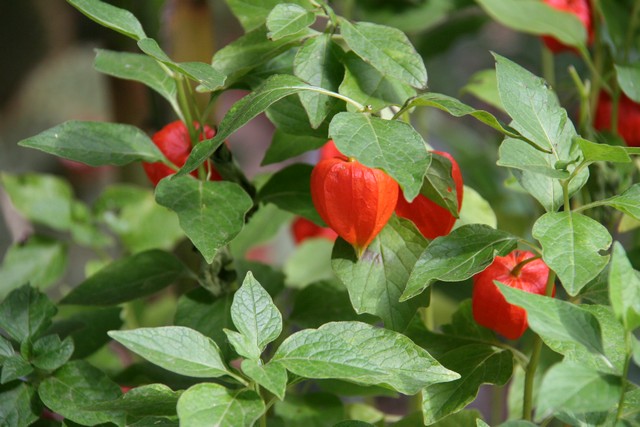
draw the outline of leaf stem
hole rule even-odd
[[[226,374],[234,379],[246,387],[249,387],[249,384],[245,379],[238,375],[234,373],[229,370],[227,370]]]
[[[518,242],[527,246],[531,249],[535,251],[539,256],[542,256],[542,249],[533,243],[530,242],[524,239],[518,239]]]
[[[579,125],[580,132],[584,135],[589,128],[588,124],[590,121],[590,100],[589,95],[590,91],[589,82],[585,85],[573,65],[568,68],[568,71],[577,89],[580,100]]]
[[[372,109],[368,106],[363,105],[353,99],[335,92],[324,89],[320,87],[311,86],[304,89],[310,91],[319,93],[333,97],[344,101],[351,104],[355,107],[361,112],[367,112]]]
[[[176,77],[176,83],[178,95],[178,100],[180,108],[184,116],[185,124],[188,128],[192,146],[195,146],[198,140],[195,128],[193,122],[193,117],[191,112],[191,108],[187,97],[184,85],[186,80],[180,75]]]
[[[555,60],[554,55],[546,45],[542,42],[542,69],[544,78],[551,87],[555,87]]]
[[[576,208],[573,212],[576,213],[592,208],[594,208],[600,206],[606,205],[606,198],[605,200],[601,200],[589,203]]]
[[[633,41],[633,36],[635,32],[639,19],[640,13],[640,0],[635,0],[632,11],[629,25],[626,36],[624,50],[624,62],[628,64],[630,51]]]
[[[570,180],[566,179],[568,180],[563,180],[561,183],[563,193],[564,201],[564,211],[566,212],[570,212],[571,210],[570,200],[569,193],[569,182]]]
[[[532,420],[533,399],[533,388],[536,370],[538,366],[543,343],[539,335],[535,334],[533,345],[532,353],[525,371],[525,379],[523,399],[523,419],[530,421]],[[555,272],[550,271],[546,285],[545,293],[547,296],[551,296],[556,276]]]
[[[622,376],[622,385],[621,394],[619,399],[618,406],[616,414],[616,424],[622,417],[623,408],[625,393],[625,383],[629,372],[631,357],[632,359],[632,351],[630,343],[630,336],[631,332],[627,332],[625,335],[625,348],[626,352],[624,366]]]

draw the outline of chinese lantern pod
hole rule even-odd
[[[320,154],[319,159],[320,161],[325,159],[334,158],[340,158],[347,161],[347,157],[338,150],[333,140],[330,140],[325,143],[320,150]]]
[[[296,244],[300,244],[304,241],[310,238],[322,237],[332,241],[336,240],[337,234],[331,229],[326,227],[322,227],[307,219],[299,216],[292,224],[291,228],[293,237]]]
[[[359,257],[366,248],[386,224],[394,211],[399,191],[397,183],[383,171],[365,166],[354,160],[346,160],[339,158],[329,158],[319,162],[314,168],[311,175],[311,193],[314,206],[323,220],[342,238],[354,246]]]
[[[506,338],[513,340],[520,338],[528,327],[526,311],[522,308],[508,303],[494,282],[494,280],[514,288],[544,296],[550,268],[540,259],[536,259],[525,264],[516,269],[522,262],[535,257],[532,252],[516,250],[504,257],[496,257],[491,265],[473,278],[474,283],[472,299],[473,317],[478,324],[493,330]]]
[[[411,203],[407,202],[402,193],[400,191],[398,198],[396,209],[396,214],[401,217],[408,219],[414,223],[424,237],[431,240],[449,233],[452,229],[455,223],[456,219],[447,209],[437,204],[423,195],[418,195]],[[448,158],[452,165],[452,176],[456,185],[456,196],[458,203],[458,211],[459,213],[462,205],[464,185],[461,172],[457,163],[450,154],[438,151],[432,152]]]
[[[192,148],[189,132],[186,126],[183,122],[178,120],[168,124],[153,135],[152,140],[155,144],[168,160],[178,167],[182,167],[185,163],[191,152]],[[173,169],[166,165],[160,162],[150,163],[143,162],[143,167],[147,176],[152,183],[156,186],[160,180],[175,173]],[[215,135],[215,130],[205,125],[204,130],[204,135],[200,135],[200,140],[213,138]],[[210,180],[214,181],[222,179],[216,170],[208,165],[208,170],[210,173]],[[198,170],[191,172],[191,176],[198,177]],[[199,130],[199,124],[195,122],[195,127]]]

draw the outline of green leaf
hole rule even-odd
[[[4,426],[26,427],[32,424],[38,420],[40,415],[36,407],[34,409],[35,397],[35,390],[31,385],[21,382],[0,386],[0,424]]]
[[[37,224],[42,224],[57,230],[66,231],[71,227],[71,205],[73,194],[70,184],[62,178],[50,175],[32,173],[28,174],[14,175],[2,173],[0,179],[14,207],[27,219]]]
[[[232,134],[277,101],[287,96],[309,88],[310,86],[302,82],[297,77],[286,75],[277,75],[269,78],[258,88],[248,95],[244,97],[233,105],[219,124],[217,133],[213,139],[203,141],[195,146],[185,164],[178,175],[184,175],[195,169],[214,152],[219,145]]]
[[[499,150],[499,159],[496,165],[527,171],[547,177],[557,179],[567,179],[571,175],[568,171],[554,168],[549,162],[549,155],[532,147],[524,141],[512,138],[505,138],[501,144]]]
[[[258,394],[251,390],[229,390],[218,384],[202,383],[191,387],[182,394],[178,402],[177,409],[181,427],[200,427],[206,425],[213,425],[223,427],[251,427],[266,409],[264,403]]]
[[[136,40],[147,37],[140,23],[132,13],[124,9],[118,8],[105,2],[97,0],[66,0],[82,13],[97,23]]]
[[[430,160],[428,168],[424,176],[424,180],[421,189],[420,194],[426,197],[438,205],[446,209],[456,218],[459,216],[458,211],[459,209],[457,197],[456,183],[452,175],[452,163],[448,158],[436,153],[430,153]]]
[[[442,94],[430,92],[418,96],[410,101],[404,108],[411,108],[421,106],[425,106],[434,107],[446,112],[455,117],[461,117],[469,115],[492,128],[505,135],[514,138],[523,138],[518,132],[504,125],[495,117],[487,111],[475,109],[463,103],[455,98]]]
[[[623,247],[619,242],[615,242],[613,248],[609,274],[609,295],[612,308],[616,316],[623,324],[627,331],[632,331],[640,325],[640,275],[632,266]]]
[[[330,426],[340,421],[345,419],[345,409],[343,404],[337,396],[325,393],[309,393],[302,396],[298,396],[290,394],[284,401],[278,402],[274,405],[274,411],[277,417],[283,420],[286,427],[321,427]]]
[[[623,370],[626,357],[626,350],[621,344],[625,339],[625,330],[622,324],[617,319],[610,306],[606,305],[588,304],[581,304],[579,307],[595,316],[600,326],[604,353],[605,357],[599,354],[591,352],[581,344],[575,341],[554,341],[547,339],[546,341],[550,348],[556,352],[564,355],[564,360],[577,363],[587,367],[591,367],[601,372],[609,373],[617,375],[622,375]]]
[[[557,160],[568,161],[573,159],[570,157],[572,137],[576,136],[576,132],[564,109],[560,105],[556,96],[543,79],[539,78],[520,66],[499,55],[494,54],[496,61],[496,69],[499,93],[506,111],[514,120],[511,126],[542,149],[553,153]]]
[[[168,209],[159,205],[155,200],[152,190],[145,188],[126,184],[110,185],[102,194],[94,206],[98,216],[116,233],[122,243],[129,252],[136,253],[152,249],[158,249],[171,250],[178,242],[184,238],[184,233],[180,227],[177,216]]]
[[[357,5],[358,16],[362,16],[365,21],[380,23],[398,28],[407,33],[418,33],[430,29],[440,23],[449,14],[453,12],[457,9],[467,5],[467,2],[459,3],[453,3],[447,0],[433,0],[423,3],[372,3],[366,2]]]
[[[451,323],[442,326],[442,330],[449,338],[454,337],[467,338],[486,343],[490,343],[496,341],[496,336],[493,331],[478,324],[473,317],[472,300],[467,299],[460,302],[457,309],[452,316]],[[436,352],[436,356],[440,357],[446,351],[450,351],[456,347],[451,343],[445,350]],[[434,348],[427,340],[423,346],[426,348]],[[423,342],[414,338],[415,343],[421,344]],[[410,334],[410,337],[415,336]]]
[[[622,387],[620,377],[601,373],[591,368],[568,362],[562,362],[551,367],[545,375],[540,386],[536,408],[536,421],[539,421],[557,412],[564,411],[569,411],[577,413],[585,413],[603,411],[608,411],[615,406],[620,398]]]
[[[640,220],[640,184],[634,184],[621,194],[602,201],[600,203],[611,206],[637,220]]]
[[[179,421],[174,417],[169,418],[165,417],[159,417],[151,416],[149,417],[143,417],[130,424],[127,424],[128,427],[179,427]]]
[[[371,106],[372,111],[378,111],[390,105],[402,105],[409,98],[416,95],[415,89],[390,75],[385,75],[369,64],[352,52],[347,52],[343,58],[345,69],[344,78],[339,88],[339,93],[352,99],[363,105]],[[348,111],[354,111],[355,109],[351,104],[347,104]]]
[[[469,224],[485,224],[492,228],[497,228],[497,219],[496,214],[487,200],[484,199],[477,191],[470,187],[464,185],[464,202],[460,211],[458,219],[454,225],[454,229]]]
[[[376,427],[372,424],[367,422],[356,420],[345,420],[333,425],[333,427]]]
[[[162,96],[177,109],[177,104],[176,96],[177,90],[175,80],[152,58],[146,55],[127,52],[119,52],[97,49],[94,67],[97,71],[115,77],[136,81],[145,84]]]
[[[60,279],[66,270],[67,262],[67,246],[59,241],[33,236],[27,242],[20,244],[15,244],[9,247],[0,266],[0,276],[2,280],[0,284],[0,300],[4,299],[7,294],[27,282],[40,289],[45,289]]]
[[[394,389],[405,394],[415,394],[422,388],[430,384],[458,379],[459,375],[444,368],[424,350],[418,347],[406,337],[398,333],[357,322],[330,322],[317,329],[308,329],[295,333],[287,338],[281,345],[271,361],[280,363],[293,373],[306,378],[329,378],[342,379],[360,384],[380,385]]]
[[[349,157],[353,157],[366,166],[381,169],[397,181],[404,192],[405,198],[411,202],[418,194],[422,185],[424,174],[428,166],[430,158],[424,140],[411,125],[400,121],[383,119],[360,113],[342,112],[333,117],[329,129],[329,135],[334,141],[339,151]]]
[[[307,135],[290,134],[276,128],[270,144],[261,163],[264,166],[280,162],[299,155],[309,151],[321,148],[327,141],[326,137],[318,137]]]
[[[59,335],[47,335],[34,342],[32,352],[31,363],[37,368],[49,371],[53,371],[65,364],[74,352],[74,343],[72,338],[68,337],[61,341]]]
[[[56,314],[57,310],[54,304],[50,301],[46,295],[28,285],[25,285],[12,291],[0,305],[0,328],[4,329],[11,338],[20,343],[35,337],[48,328],[51,323],[51,318]]]
[[[281,0],[226,0],[227,4],[233,13],[240,22],[244,30],[248,32],[264,24],[269,14],[275,6],[281,3]],[[307,0],[289,0],[286,4],[296,4],[307,8],[311,8],[311,3]]]
[[[181,393],[172,390],[164,384],[149,384],[133,388],[116,399],[98,402],[90,404],[87,409],[99,411],[118,411],[124,412],[129,416],[176,416],[176,406]]]
[[[494,19],[500,23],[514,30],[539,35],[550,35],[567,45],[574,46],[586,46],[587,34],[583,24],[574,14],[558,10],[538,0],[477,0],[481,7]]]
[[[336,278],[331,266],[331,255],[334,245],[333,241],[323,238],[310,238],[296,246],[293,252],[287,259],[283,267],[283,272],[286,277],[285,283],[287,287],[300,289],[305,287],[314,282],[325,280],[331,280]]]
[[[199,181],[190,176],[182,176],[162,180],[156,188],[156,199],[159,204],[168,208],[177,213],[181,226],[187,236],[201,253],[207,262],[211,263],[218,250],[229,243],[241,230],[244,224],[244,217],[253,204],[251,198],[239,185],[230,182],[214,181]]]
[[[78,121],[68,121],[29,138],[20,141],[18,145],[37,149],[53,155],[93,166],[111,165],[122,166],[136,161],[155,162],[164,161],[164,156],[146,134],[141,130],[131,125],[100,122]]]
[[[316,31],[309,29],[303,30],[295,34],[283,37],[276,40],[270,40],[267,36],[267,29],[265,25],[254,29],[233,41],[215,53],[212,60],[212,66],[223,74],[228,76],[226,84],[229,85],[238,80],[246,73],[285,52],[294,46],[298,45],[304,37],[313,35]]]
[[[191,79],[199,83],[195,91],[202,93],[218,91],[220,89],[224,86],[227,77],[209,64],[203,62],[193,61],[191,62],[186,62],[178,63],[173,67],[178,70]]]
[[[564,204],[564,197],[561,183],[558,179],[553,178],[526,170],[511,169],[519,184],[541,204],[547,212],[555,212]],[[571,197],[581,189],[587,181],[589,177],[589,168],[584,168],[569,182],[569,196]],[[550,168],[554,166],[556,159],[552,154],[545,155],[549,163]],[[572,172],[575,167],[572,163],[567,169]],[[529,151],[536,150],[530,146]]]
[[[230,244],[231,255],[235,258],[243,258],[251,248],[257,247],[274,239],[282,229],[283,225],[290,223],[293,216],[291,213],[281,210],[276,205],[263,205],[250,217],[248,222],[236,238]]]
[[[584,158],[584,161],[589,163],[599,161],[605,161],[617,163],[627,163],[631,162],[631,159],[627,152],[623,147],[610,145],[601,143],[595,143],[577,136],[574,140],[579,146]]]
[[[248,339],[252,347],[258,350],[257,354],[252,354],[253,358],[257,360],[267,344],[273,341],[279,336],[282,331],[282,316],[270,296],[253,276],[250,271],[246,276],[241,287],[236,291],[231,308],[231,316],[234,324],[240,333]]]
[[[108,335],[132,351],[153,363],[163,368],[182,375],[199,378],[219,377],[229,373],[220,356],[220,351],[215,341],[190,328],[175,326],[152,328],[142,328],[126,331],[110,331]]]
[[[294,61],[294,72],[296,76],[308,83],[337,93],[344,74],[344,69],[339,58],[342,52],[339,46],[334,43],[330,34],[324,34],[309,39],[299,48]],[[329,96],[314,92],[300,92],[299,97],[309,118],[310,123],[313,128],[318,128],[329,114],[336,109],[337,99]]]
[[[74,361],[65,365],[53,373],[53,375],[43,380],[38,389],[38,394],[46,406],[54,412],[59,414],[70,420],[83,425],[96,425],[111,422],[121,426],[124,422],[124,415],[116,412],[94,411],[87,409],[91,404],[106,400],[116,399],[122,394],[119,386],[111,380],[101,371],[84,361]]]
[[[418,258],[428,243],[410,221],[401,220],[393,216],[359,259],[350,245],[341,239],[335,244],[332,256],[332,266],[336,274],[347,288],[353,307],[358,314],[367,313],[375,315],[382,319],[386,328],[400,332],[404,331],[416,312],[417,308],[425,303],[423,298],[401,303],[397,302],[404,291],[412,269]]]
[[[530,327],[534,331],[555,350],[562,352],[562,344],[566,343],[570,345],[575,342],[581,344],[590,352],[605,357],[603,348],[600,324],[594,315],[574,304],[557,299],[527,292],[504,285],[496,281],[500,290],[509,303],[522,307],[527,311],[527,319]]]
[[[364,22],[352,24],[344,19],[340,19],[339,24],[341,33],[346,43],[355,53],[382,73],[398,79],[416,88],[423,89],[427,84],[427,72],[422,59],[404,33],[400,30],[382,25]]]
[[[638,83],[640,80],[640,65],[636,64],[631,65],[615,65],[618,84],[624,93],[626,95],[632,100],[637,103],[640,103],[640,86]]]
[[[607,264],[609,260],[609,255],[602,256],[600,252],[608,249],[612,241],[612,237],[604,226],[592,219],[583,215],[570,212],[562,212],[558,213],[548,213],[539,218],[534,225],[532,232],[533,237],[540,241],[543,249],[543,259],[548,266],[557,273],[566,291],[573,296],[577,295],[588,282],[597,276]]]
[[[110,341],[107,330],[118,329],[122,326],[121,311],[121,307],[99,308],[95,308],[91,308],[77,313],[54,323],[48,332],[57,334],[64,338],[69,337],[73,340],[74,346],[73,358],[77,359],[86,357],[94,353]]]
[[[16,354],[5,359],[2,366],[2,371],[0,379],[0,384],[5,384],[23,377],[25,377],[34,371],[34,370],[30,363],[21,356]]]
[[[174,321],[174,325],[187,327],[195,330],[219,343],[222,353],[228,361],[232,352],[223,329],[232,327],[232,321],[230,311],[232,301],[232,295],[229,295],[216,297],[203,288],[198,288],[183,295],[179,298]]]
[[[311,197],[310,182],[310,177],[313,166],[299,163],[288,166],[277,172],[263,185],[258,194],[257,199],[263,203],[272,203],[281,209],[309,219],[319,224],[323,224],[323,222],[313,205]]]
[[[306,328],[316,328],[331,321],[344,321],[361,320],[365,321],[364,316],[358,316],[354,310],[350,301],[348,293],[344,286],[333,281],[322,281],[324,282],[313,283],[296,293],[291,312],[289,316],[289,320],[298,326]]]
[[[439,357],[439,361],[446,367],[459,373],[461,378],[451,382],[429,385],[422,392],[422,408],[425,424],[432,424],[451,414],[461,410],[474,400],[481,385],[487,383],[499,385],[504,385],[510,379],[513,369],[513,355],[510,351],[484,344],[470,343],[454,348]]]
[[[13,356],[15,352],[11,343],[9,340],[0,335],[0,367],[2,364],[3,360],[7,357]]]
[[[300,99],[300,91],[297,96],[287,96],[272,104],[265,112],[269,120],[273,123],[277,130],[291,135],[302,136],[310,136],[323,139],[323,141],[317,148],[323,145],[327,141],[328,127],[328,122],[324,121],[317,129],[312,128],[309,121],[309,117]],[[293,73],[293,68],[288,72]]]
[[[298,5],[293,3],[278,3],[271,11],[267,17],[266,24],[268,30],[267,37],[272,40],[277,40],[287,36],[295,35],[310,26],[315,20],[315,14]]]
[[[505,256],[515,248],[518,238],[504,231],[496,230],[486,225],[476,224],[459,227],[446,236],[439,237],[432,241],[418,259],[409,278],[406,288],[402,295],[400,300],[406,300],[419,294],[435,280],[452,282],[465,280],[482,271],[492,263],[495,256]]]
[[[209,92],[218,90],[225,84],[226,76],[208,64],[201,62],[191,62],[177,63],[171,60],[154,39],[146,38],[138,41],[138,47],[149,56],[161,62],[169,68],[199,83],[199,86],[195,89],[199,92]]]
[[[106,266],[77,286],[61,300],[60,304],[99,305],[113,305],[129,301],[155,293],[173,283],[185,273],[185,266],[172,254],[159,250],[150,250],[117,260]]]
[[[505,111],[498,91],[496,74],[495,69],[487,69],[476,72],[470,77],[468,82],[460,91],[461,95],[468,93],[474,96],[483,102],[495,108],[500,111]]]
[[[256,360],[246,359],[242,361],[241,366],[242,372],[261,386],[265,388],[275,395],[279,399],[283,401],[287,384],[287,374],[286,370],[282,365],[275,363],[262,364]]]

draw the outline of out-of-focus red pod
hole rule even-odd
[[[183,122],[178,120],[167,125],[153,135],[152,140],[155,144],[168,160],[178,167],[182,167],[185,163],[191,152],[192,148],[188,129]],[[143,167],[147,176],[155,187],[163,178],[176,172],[168,166],[160,162],[149,163],[143,162]],[[205,125],[204,130],[204,135],[201,135],[200,140],[213,138],[215,135],[215,130]],[[212,166],[210,169],[210,179],[213,181],[223,179]],[[198,177],[197,169],[191,173],[194,177]],[[199,129],[199,124],[195,123],[196,129]]]
[[[504,257],[496,257],[491,265],[474,277],[473,282],[472,308],[475,321],[479,324],[492,330],[509,339],[514,340],[520,338],[528,327],[527,316],[525,309],[508,303],[494,282],[495,280],[508,286],[539,295],[544,295],[549,274],[549,267],[539,258],[520,266],[517,272],[516,266],[535,256],[532,252],[516,250]]]
[[[448,234],[453,228],[456,218],[445,208],[438,205],[433,201],[422,195],[418,195],[411,203],[407,202],[402,193],[400,191],[395,211],[398,216],[408,219],[414,223],[425,238],[431,239]],[[460,212],[463,198],[463,181],[461,172],[459,166],[452,156],[445,152],[435,151],[433,153],[443,156],[450,160],[452,167],[452,176],[456,185],[456,195],[458,203],[458,212]]]

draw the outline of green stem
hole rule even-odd
[[[640,12],[640,0],[635,0],[631,14],[630,22],[628,27],[625,41],[624,54],[624,62],[628,64],[630,51],[633,41],[633,36],[635,32],[636,28],[638,24]]]
[[[523,399],[523,419],[530,421],[532,420],[533,399],[533,388],[536,370],[538,366],[542,347],[542,340],[537,333],[534,338],[532,353],[525,371],[525,379]],[[545,295],[551,296],[553,291],[553,285],[556,277],[555,272],[550,271],[546,284]]]
[[[243,378],[239,376],[228,370],[226,374],[234,379],[246,387],[249,387],[249,383]]]
[[[523,412],[522,416],[524,420],[530,421],[532,420],[533,398],[533,388],[535,373],[536,372],[542,347],[542,339],[536,334],[534,338],[532,353],[528,364],[525,371],[525,379],[523,401]]]
[[[579,128],[581,133],[585,134],[587,129],[589,129],[588,123],[590,123],[590,89],[581,79],[573,65],[569,67],[569,73],[577,89],[580,100],[579,121]]]
[[[555,88],[555,61],[554,54],[548,49],[544,43],[542,45],[542,69],[544,78],[551,87]]]
[[[310,91],[319,93],[333,97],[344,101],[351,104],[355,107],[361,112],[366,112],[370,110],[370,106],[365,106],[354,100],[348,97],[335,92],[331,91],[318,87],[306,87],[305,89]]]
[[[618,406],[616,414],[616,422],[621,419],[623,410],[623,403],[624,403],[626,379],[628,375],[629,371],[630,363],[632,356],[632,351],[630,343],[630,332],[627,332],[625,336],[626,352],[625,361],[622,376],[622,387],[621,394],[619,399]]]
[[[188,128],[192,146],[193,146],[198,142],[197,133],[193,123],[193,116],[191,112],[191,105],[187,97],[184,85],[185,85],[185,79],[181,76],[176,77],[176,82],[178,97],[178,102],[181,110],[184,117],[185,124]],[[187,81],[186,84],[190,84]]]
[[[500,386],[495,385],[492,387],[491,416],[491,425],[498,425],[502,420],[504,409],[504,388]]]
[[[571,210],[570,200],[569,193],[569,180],[563,180],[561,183],[562,188],[563,192],[564,202],[564,208],[565,212],[570,212]]]
[[[524,239],[518,239],[518,242],[522,244],[527,246],[535,252],[540,256],[542,256],[542,249],[533,243],[530,242]]]

